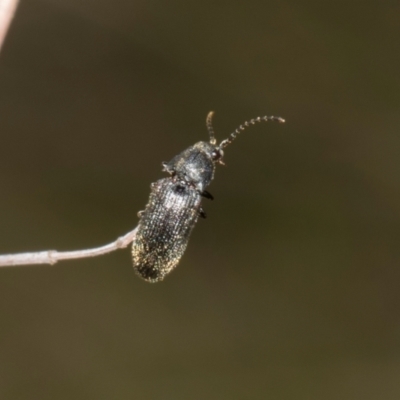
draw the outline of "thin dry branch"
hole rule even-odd
[[[0,51],[3,44],[8,30],[16,9],[19,0],[0,0]]]
[[[89,249],[73,251],[59,252],[55,250],[42,251],[38,252],[22,253],[4,255],[0,255],[0,267],[9,267],[23,265],[48,264],[53,265],[59,261],[64,260],[84,258],[93,257],[103,255],[113,251],[127,247],[134,239],[136,234],[137,228],[136,228],[115,240],[115,241],[100,247]]]

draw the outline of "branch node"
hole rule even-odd
[[[56,264],[58,260],[57,257],[57,251],[53,250],[51,250],[47,252],[47,256],[49,260],[49,264],[52,265]]]

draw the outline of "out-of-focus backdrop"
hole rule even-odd
[[[41,266],[0,269],[0,398],[5,400],[252,399],[396,400],[400,398],[400,112],[400,4],[396,1],[227,1],[22,0],[0,56],[0,254],[51,249],[70,250],[103,245],[136,226],[138,212],[146,205],[151,183],[163,176],[160,165],[197,140],[206,140],[205,115],[215,109],[215,134],[222,140],[244,120],[260,115],[279,115],[287,119],[286,125],[269,123],[250,128],[226,151],[226,168],[219,167],[210,189],[216,201],[203,200],[208,219],[199,221],[179,266],[164,282],[151,285],[134,276],[128,249],[93,259],[63,262],[54,267]]]

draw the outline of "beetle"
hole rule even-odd
[[[258,117],[245,122],[218,145],[214,133],[212,125],[213,112],[209,112],[206,119],[206,124],[210,138],[209,142],[199,141],[171,159],[171,161],[162,163],[163,169],[169,176],[152,183],[149,201],[144,210],[138,213],[140,219],[135,237],[132,244],[132,254],[134,270],[140,277],[149,282],[156,282],[160,281],[177,266],[187,246],[190,235],[199,217],[206,218],[206,214],[200,205],[202,197],[213,199],[212,195],[205,190],[214,178],[215,169],[217,164],[223,164],[224,148],[231,144],[238,135],[249,126],[264,121],[276,121],[282,123],[286,121],[282,118],[273,116]]]

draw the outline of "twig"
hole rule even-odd
[[[9,27],[15,12],[18,2],[18,0],[0,0],[0,49],[1,49]]]
[[[0,255],[0,267],[24,265],[45,264],[49,264],[53,265],[59,261],[63,260],[93,257],[103,255],[113,251],[127,247],[134,239],[136,234],[137,228],[136,228],[115,240],[115,241],[100,247],[89,249],[73,251],[59,252],[55,250],[42,251],[38,252],[22,253],[4,255]]]
[[[53,265],[61,260],[75,259],[99,256],[128,246],[134,239],[136,234],[137,228],[136,228],[113,242],[103,246],[95,248],[75,251],[59,252],[55,250],[25,253],[21,253],[4,255],[0,255],[0,267],[24,265],[45,264],[49,264]],[[18,3],[18,0],[0,0],[0,51],[3,44]]]

